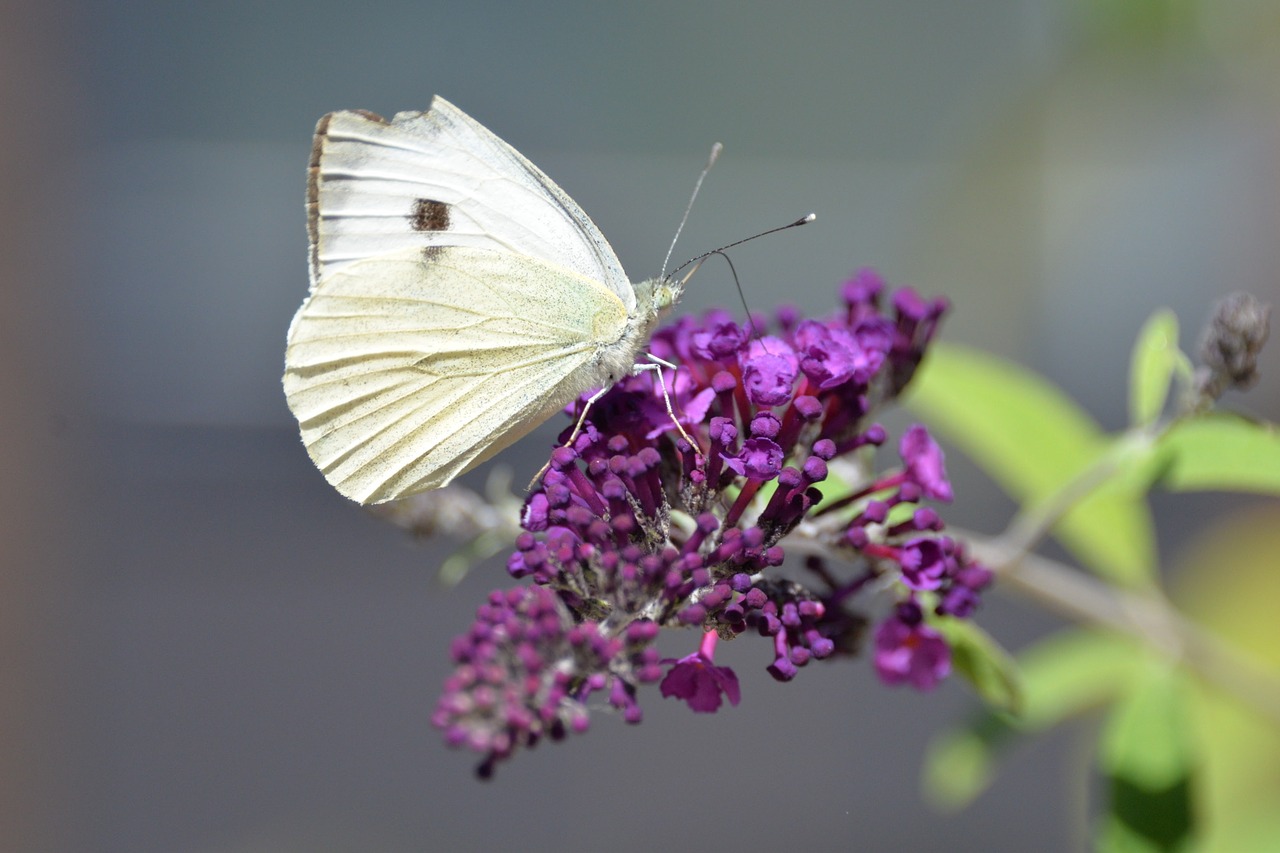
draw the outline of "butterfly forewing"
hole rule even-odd
[[[634,294],[612,249],[585,213],[539,169],[493,134],[444,99],[436,97],[428,113],[400,113],[390,122],[368,113],[349,111],[326,115],[317,128],[308,191],[313,288],[336,271],[365,259],[426,246],[467,246],[493,249],[546,261],[604,285],[615,294],[629,312],[634,306]]]

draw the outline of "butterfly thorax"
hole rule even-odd
[[[613,382],[631,372],[637,357],[645,351],[654,328],[681,296],[683,289],[683,282],[655,278],[642,281],[634,285],[635,307],[631,313],[622,336],[617,342],[602,353],[602,366],[607,366],[609,381]]]

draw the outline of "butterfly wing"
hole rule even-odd
[[[583,391],[603,384],[598,354],[623,335],[628,315],[618,298],[600,283],[554,265],[506,252],[466,246],[407,250],[347,265],[322,279],[296,315],[289,330],[284,387],[309,454],[331,484],[346,496],[362,503],[379,503],[443,485],[524,435]]]
[[[590,280],[601,282],[615,294],[629,313],[634,307],[634,293],[613,251],[591,219],[549,177],[503,141],[443,98],[435,97],[428,112],[401,112],[390,122],[370,113],[349,111],[329,114],[317,125],[308,184],[308,215],[313,289],[332,274],[352,264],[405,249],[435,246],[464,246],[487,248],[540,259]]]

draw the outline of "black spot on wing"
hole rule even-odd
[[[450,222],[449,205],[440,201],[424,198],[420,198],[415,201],[409,218],[413,229],[419,232],[444,231],[448,229]]]

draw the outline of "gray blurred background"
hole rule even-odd
[[[1127,353],[1141,321],[1160,304],[1180,313],[1186,344],[1218,295],[1244,288],[1274,300],[1280,280],[1280,16],[1271,0],[1183,3],[1046,0],[867,0],[793,3],[87,2],[0,2],[0,253],[5,279],[0,286],[0,548],[0,850],[94,851],[680,850],[1069,850],[1080,844],[1082,733],[1065,731],[1014,755],[997,785],[966,813],[939,816],[920,803],[917,771],[929,736],[976,707],[958,680],[927,696],[879,686],[866,661],[811,666],[787,686],[768,678],[766,644],[746,638],[722,649],[743,680],[743,705],[705,717],[647,691],[638,728],[601,713],[588,734],[519,756],[486,785],[471,778],[474,755],[448,751],[427,721],[447,668],[447,646],[488,590],[511,585],[498,558],[446,593],[434,581],[448,542],[415,543],[332,492],[305,456],[279,386],[286,326],[306,291],[303,185],[313,123],[328,110],[359,107],[388,115],[445,95],[539,164],[594,217],[635,279],[656,273],[710,143],[726,144],[675,254],[681,259],[816,210],[818,223],[734,251],[747,299],[760,310],[784,300],[825,312],[843,278],[863,264],[955,303],[945,337],[993,349],[1049,374],[1110,428],[1123,426]],[[1012,505],[953,453],[959,500],[947,518],[992,533],[1005,524]],[[981,621],[1015,649],[1059,625],[1027,603],[995,594]],[[681,310],[737,304],[726,268],[709,263],[691,285]],[[560,425],[544,428],[501,459],[525,482]],[[1242,405],[1275,419],[1280,373],[1272,347],[1261,388]],[[1187,533],[1183,518],[1215,504],[1157,504],[1166,549]],[[693,649],[693,635],[667,637],[667,654]]]

